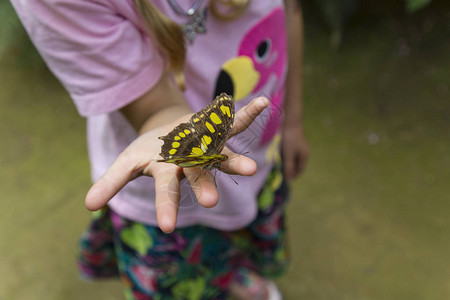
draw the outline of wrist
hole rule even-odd
[[[161,126],[169,124],[172,122],[186,122],[190,117],[192,113],[188,106],[183,105],[177,106],[179,105],[172,105],[160,110],[151,116],[144,122],[139,130],[140,135],[146,132],[154,129]]]

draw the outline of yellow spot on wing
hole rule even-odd
[[[214,127],[208,122],[205,122],[205,124],[208,129],[211,133],[214,133],[215,131]]]
[[[199,146],[201,146],[201,150],[205,153],[206,152],[208,147],[206,147],[208,146],[204,144],[206,143],[201,142],[203,143]]]
[[[211,142],[212,141],[211,137],[210,137],[206,135],[205,134],[202,138],[202,141],[201,148],[203,152],[206,152],[208,148],[208,146]]]
[[[171,149],[169,152],[169,154],[173,155],[174,154],[177,152],[177,149]]]
[[[175,136],[174,138],[175,140],[179,140],[182,139],[178,136]]]
[[[223,113],[224,115],[225,113],[228,117],[232,117],[231,116],[230,108],[227,106],[223,105],[222,104],[220,108]]]
[[[222,122],[222,121],[216,113],[211,113],[210,115],[210,119],[216,124],[221,124]]]
[[[172,145],[173,148],[178,148],[180,145],[180,143],[178,142],[173,142]]]
[[[198,118],[195,118],[194,117],[193,122],[197,122],[201,119]]]
[[[192,150],[192,154],[200,156],[204,154],[204,152],[202,151],[203,150],[197,147],[193,147]]]
[[[212,141],[211,137],[206,135],[203,135],[202,140],[203,143],[206,143],[206,145],[209,145]]]
[[[181,133],[180,131],[179,136],[184,138],[185,136],[185,135],[182,131]]]
[[[186,130],[185,128],[184,133],[189,134],[190,132],[187,128]]]

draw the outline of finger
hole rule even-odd
[[[240,109],[237,113],[235,118],[233,127],[230,136],[233,136],[245,130],[255,119],[265,108],[269,106],[270,102],[266,97],[259,97],[254,99],[247,105]]]
[[[225,147],[222,153],[228,156],[228,159],[222,163],[220,167],[220,171],[230,174],[247,176],[251,176],[255,174],[257,170],[257,165],[255,161],[247,157],[233,152],[226,147]]]
[[[295,177],[296,169],[297,168],[296,163],[297,163],[295,157],[294,151],[293,151],[288,148],[285,148],[282,150],[283,154],[283,171],[286,181],[289,182]]]
[[[293,150],[292,152],[293,152],[292,156],[293,156],[294,167],[293,176],[292,174],[293,179],[298,176],[303,172],[306,167],[309,155],[309,149],[307,145],[307,144],[302,143],[304,144],[299,145],[298,148]]]
[[[310,152],[308,144],[305,142],[302,147],[300,151],[300,173],[301,173],[306,169],[310,154]]]
[[[217,204],[218,200],[218,194],[216,184],[214,178],[209,170],[203,170],[200,168],[185,168],[183,171],[190,183],[191,187],[195,194],[200,205],[209,208],[213,207]]]
[[[130,181],[139,176],[140,170],[136,167],[136,163],[134,162],[132,157],[125,152],[123,152],[100,179],[95,183],[93,185],[88,192],[85,199],[85,205],[90,210],[97,210],[105,206],[107,202],[113,198],[115,194],[119,191]]]
[[[180,193],[181,168],[178,168],[174,173],[174,169],[170,168],[162,168],[161,171],[156,171],[154,175],[155,183],[155,202],[156,216],[158,225],[163,232],[168,233],[172,232],[175,228],[177,219],[177,214],[179,205]]]
[[[300,175],[304,170],[306,166],[307,159],[302,154],[298,154],[298,160],[296,173],[295,175],[296,177]]]

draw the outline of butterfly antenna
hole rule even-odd
[[[213,178],[214,179],[215,187],[217,188],[216,176],[217,172],[218,169],[214,169],[214,173]]]
[[[229,174],[228,175],[236,185],[239,185],[237,181]]]
[[[202,169],[201,171],[197,177],[194,181],[195,183],[201,175],[203,171]]]
[[[217,170],[214,172],[214,177],[213,175],[215,185],[217,189],[217,184],[215,178]],[[196,182],[203,172],[203,168],[197,177],[194,182]]]

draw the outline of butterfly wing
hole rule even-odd
[[[188,123],[183,123],[174,128],[168,135],[159,138],[164,141],[160,154],[163,158],[163,161],[173,163],[183,167],[189,167],[199,165],[204,165],[214,160],[216,156],[218,160],[223,161],[224,157],[220,155],[229,137],[234,121],[234,100],[229,96],[223,93],[210,104],[193,115]]]
[[[158,138],[164,141],[164,143],[161,148],[161,152],[160,154],[165,160],[173,158],[185,157],[191,155],[192,155],[192,149],[196,147],[199,143],[198,138],[196,135],[196,130],[193,125],[189,122],[190,123],[183,123],[174,128],[168,135],[160,137]]]
[[[197,113],[192,116],[190,121],[194,124],[199,124],[198,129],[198,135],[205,151],[204,155],[211,155],[220,154],[229,138],[234,121],[235,106],[232,97],[224,93],[223,93],[216,97],[214,101]]]

